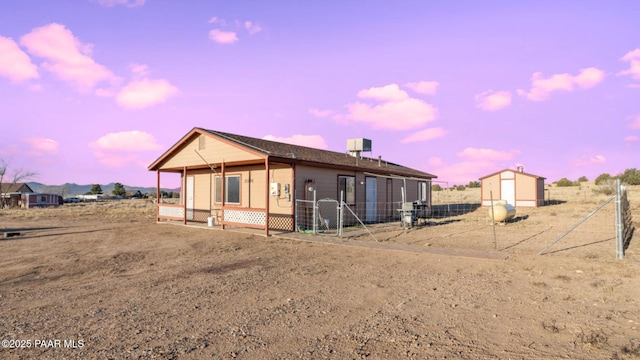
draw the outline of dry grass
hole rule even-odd
[[[57,207],[22,209],[21,208],[0,210],[0,218],[22,218],[36,220],[40,219],[63,218],[74,218],[90,219],[94,218],[102,220],[123,220],[141,218],[155,218],[155,205],[152,201],[133,199],[131,200],[108,201],[67,204]]]

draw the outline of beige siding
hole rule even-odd
[[[194,179],[194,209],[209,210],[212,204],[210,193],[211,195],[212,182],[213,180],[211,170],[205,171],[189,172],[190,175],[193,175]]]
[[[180,168],[186,166],[191,166],[202,165],[205,163],[198,153],[209,163],[217,163],[228,162],[252,160],[261,159],[261,157],[245,150],[225,143],[217,139],[204,135],[198,135],[189,140],[170,158],[159,168],[163,169]],[[202,147],[198,136],[204,136],[204,146]]]
[[[490,200],[492,196],[494,200],[499,200],[501,196],[500,181],[500,174],[496,174],[492,176],[483,179],[481,184],[482,200]]]
[[[279,194],[276,196],[270,196],[269,201],[270,201],[269,212],[275,214],[282,214],[293,215],[294,211],[294,198],[293,169],[291,165],[283,164],[270,164],[269,183],[279,183]],[[284,190],[288,187],[288,192]]]
[[[516,174],[516,199],[519,200],[525,201],[535,200],[537,191],[536,186],[536,178],[520,174]]]

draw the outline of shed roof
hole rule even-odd
[[[0,184],[0,187],[3,193],[18,193],[16,192],[25,193],[33,193],[33,191],[29,186],[27,183],[20,182],[18,183],[4,183]]]
[[[196,127],[180,141],[149,166],[149,170],[156,170],[165,157],[170,156],[173,150],[178,148],[180,143],[194,133],[198,133],[222,139],[274,159],[279,159],[295,163],[301,163],[321,167],[339,167],[368,172],[381,175],[394,175],[427,179],[436,178],[436,176],[425,172],[383,160],[364,157],[356,158],[346,153],[332,151],[290,144],[257,138]]]
[[[544,177],[528,173],[522,172],[516,170],[510,169],[504,169],[493,173],[479,178],[479,180],[483,180],[483,179],[491,177],[504,172],[507,171],[512,171],[512,172],[539,179],[547,179]]]

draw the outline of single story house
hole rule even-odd
[[[491,201],[505,200],[509,204],[515,207],[536,207],[544,205],[544,198],[545,178],[537,175],[529,174],[524,172],[522,167],[518,167],[517,170],[505,169],[480,178],[481,184],[481,202],[482,206],[491,206]]]
[[[195,127],[150,165],[148,169],[157,173],[157,189],[161,189],[161,174],[178,173],[181,179],[180,204],[164,204],[158,192],[157,220],[169,219],[180,220],[185,224],[190,221],[211,222],[224,228],[228,225],[263,229],[268,236],[270,229],[290,231],[295,230],[296,200],[310,201],[328,198],[338,200],[342,197],[346,203],[354,206],[359,217],[365,221],[371,221],[386,216],[397,218],[401,200],[406,202],[421,200],[426,206],[431,206],[431,180],[437,176],[379,159],[360,157],[360,151],[370,151],[370,140],[360,139],[347,143],[352,154],[317,149]]]
[[[8,183],[0,185],[4,202],[7,207],[18,207],[25,208],[42,207],[57,206],[62,204],[61,198],[58,194],[46,193],[34,193],[27,183],[20,183],[10,184]]]
[[[33,191],[27,183],[0,183],[0,194],[2,202],[2,206],[13,207],[22,207],[22,194],[33,193]]]
[[[47,193],[27,193],[21,195],[21,207],[23,208],[46,207],[57,206],[63,204],[63,197],[57,194]]]

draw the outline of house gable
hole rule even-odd
[[[264,155],[252,149],[235,144],[198,129],[194,129],[152,164],[149,167],[150,170],[162,170],[181,169],[184,167],[206,166],[206,164],[215,164],[239,162],[256,161],[264,159]]]

